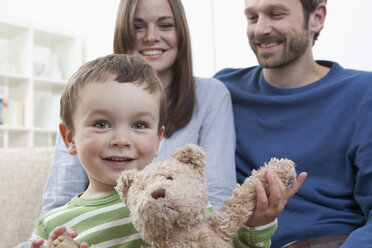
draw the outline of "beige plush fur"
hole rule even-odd
[[[189,144],[174,152],[168,160],[152,163],[140,171],[134,170],[123,171],[116,188],[124,202],[130,208],[133,225],[140,233],[145,241],[151,244],[153,248],[190,248],[231,247],[230,242],[237,232],[243,222],[248,219],[254,209],[256,196],[255,185],[259,179],[267,190],[268,185],[264,169],[269,168],[279,176],[283,183],[287,184],[295,179],[296,175],[293,161],[286,159],[274,159],[257,171],[253,171],[251,176],[247,178],[243,184],[235,189],[231,197],[226,200],[221,210],[213,213],[208,219],[205,214],[207,202],[207,185],[204,177],[205,155],[202,149],[195,145]]]

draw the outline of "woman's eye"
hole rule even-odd
[[[170,180],[172,181],[173,179],[173,177],[171,176],[169,176],[165,179]]]
[[[95,127],[99,128],[100,129],[110,128],[110,124],[105,121],[99,121],[95,123],[94,126]]]
[[[144,129],[148,127],[145,123],[139,122],[137,123],[135,123],[132,127],[136,129]]]
[[[171,23],[163,23],[159,25],[161,27],[159,28],[166,29],[171,28],[175,26]]]
[[[144,28],[143,25],[135,24],[134,27],[135,30],[140,30]]]

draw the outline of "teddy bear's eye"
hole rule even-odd
[[[165,179],[169,180],[173,180],[173,177],[171,176],[169,176]]]

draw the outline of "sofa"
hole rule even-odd
[[[45,148],[4,148],[0,149],[0,185],[1,207],[0,221],[1,225],[0,240],[0,248],[6,248],[13,247],[29,239],[35,227],[36,222],[41,210],[42,194],[48,175],[50,166],[53,156],[54,148],[49,147]]]

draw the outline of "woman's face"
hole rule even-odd
[[[140,0],[135,11],[134,22],[137,41],[135,51],[134,53],[145,59],[158,73],[160,77],[167,74],[172,77],[172,67],[176,59],[178,51],[178,42],[174,16],[169,3],[168,0]]]

